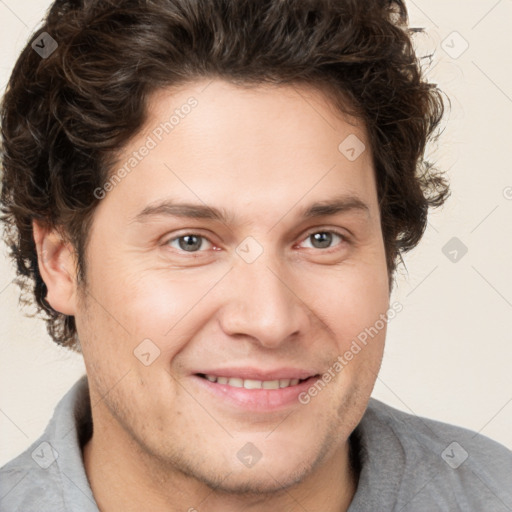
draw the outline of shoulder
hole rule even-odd
[[[467,456],[477,457],[491,455],[496,462],[512,462],[512,451],[501,444],[477,432],[465,428],[401,411],[383,403],[371,397],[366,414],[372,414],[378,422],[385,424],[392,428],[399,438],[405,441],[421,442],[427,448],[437,450],[450,440],[463,442],[472,453]]]
[[[512,451],[501,444],[481,434],[466,428],[419,416],[398,410],[371,397],[366,414],[373,415],[376,421],[390,427],[397,436],[406,446],[413,445],[422,451],[429,452],[442,456],[443,460],[447,460],[447,465],[451,467],[458,465],[462,466],[465,460],[487,462],[493,467],[498,467],[502,465],[509,470],[509,478],[512,478]]]
[[[18,511],[31,512],[51,510],[64,511],[64,505],[59,490],[62,486],[61,477],[54,462],[55,453],[50,444],[40,438],[24,452],[0,468],[0,512],[11,512]]]
[[[60,401],[44,433],[27,449],[0,469],[0,512],[77,512],[88,511],[98,512],[86,475],[81,454],[81,444],[89,434],[92,427],[87,380],[83,376]]]
[[[512,451],[494,440],[468,429],[401,411],[371,398],[361,424],[367,438],[367,450],[380,450],[379,457],[393,457],[397,462],[393,467],[400,468],[401,476],[398,485],[398,503],[414,505],[403,510],[422,510],[427,502],[437,510],[512,510]],[[386,447],[380,447],[383,440]]]

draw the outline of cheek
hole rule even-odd
[[[215,281],[215,276],[200,276],[185,272],[176,272],[166,269],[139,269],[133,268],[122,270],[124,284],[121,291],[111,290],[108,299],[120,323],[125,326],[135,345],[148,338],[154,342],[165,356],[170,356],[177,352],[194,334],[194,330],[203,323],[204,298]],[[115,283],[110,283],[115,287]]]
[[[314,301],[317,313],[336,334],[340,344],[350,343],[351,339],[367,328],[374,325],[376,321],[380,319],[380,314],[385,314],[389,307],[389,292],[386,268],[381,265],[356,265],[348,266],[341,267],[338,273],[331,274],[329,279],[323,279],[321,289]]]

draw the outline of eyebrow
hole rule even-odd
[[[144,209],[132,218],[131,222],[145,222],[152,217],[161,216],[173,216],[186,218],[215,220],[227,224],[237,216],[229,215],[225,209],[202,204],[188,203],[178,203],[172,200],[165,200],[160,202],[146,206]],[[370,215],[370,208],[362,199],[354,195],[343,195],[327,200],[316,202],[300,210],[299,218],[308,219],[348,212],[362,213],[369,217]]]

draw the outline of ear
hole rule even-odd
[[[42,278],[48,290],[46,300],[54,310],[67,315],[74,316],[76,311],[76,293],[77,289],[76,262],[75,252],[70,242],[66,241],[57,230],[45,227],[34,219],[32,224],[38,259],[38,267]]]

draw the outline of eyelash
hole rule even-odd
[[[310,231],[301,241],[301,243],[309,239],[312,235],[320,233],[326,233],[333,234],[337,236],[341,239],[341,242],[335,246],[322,249],[317,247],[317,250],[325,253],[329,253],[336,249],[337,245],[343,245],[351,242],[348,236],[335,229],[315,229],[314,231]],[[183,237],[192,235],[197,237],[201,239],[207,240],[210,244],[215,245],[205,236],[191,231],[170,239],[165,242],[164,245],[169,245],[173,242],[178,240]],[[180,248],[172,248],[182,254],[187,254],[192,256],[206,251],[201,250],[195,251],[186,251]]]
[[[321,230],[316,229],[308,233],[302,240],[303,241],[308,240],[312,235],[320,233],[328,233],[333,234],[337,236],[341,239],[340,243],[334,246],[323,249],[316,249],[320,251],[329,253],[335,250],[338,245],[343,245],[349,243],[349,237],[337,230],[333,229],[329,229]]]

